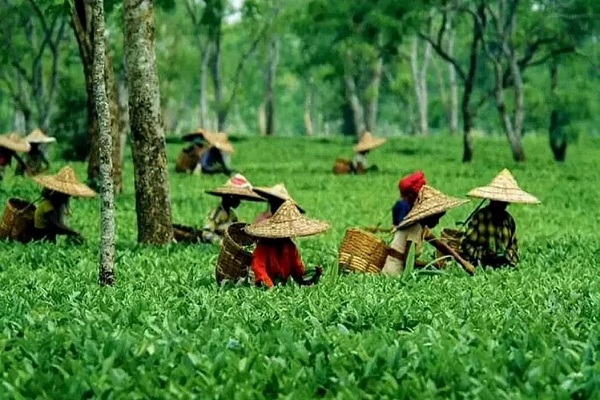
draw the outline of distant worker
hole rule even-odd
[[[36,129],[24,138],[29,143],[31,147],[28,153],[25,154],[25,164],[27,167],[27,171],[21,165],[17,166],[15,174],[18,175],[23,175],[26,173],[31,176],[37,175],[46,172],[50,167],[50,163],[47,157],[45,145],[56,142],[56,138],[45,135],[40,129]]]
[[[271,187],[254,187],[253,191],[268,201],[268,210],[262,213],[258,214],[254,222],[256,223],[272,217],[273,215],[287,199],[293,202],[301,213],[305,212],[290,195],[282,182]]]
[[[355,154],[353,159],[349,160],[341,158],[336,159],[333,169],[333,174],[365,174],[369,171],[377,171],[378,167],[376,165],[368,166],[367,156],[370,151],[382,145],[386,142],[386,138],[380,138],[373,136],[370,132],[366,131],[362,136],[359,142],[354,147]]]
[[[9,133],[11,134],[0,135],[0,181],[3,180],[6,167],[11,165],[13,157],[18,162],[17,168],[27,169],[27,168],[24,162],[17,154],[17,152],[27,152],[31,149],[31,145],[17,133]]]

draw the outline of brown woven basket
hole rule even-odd
[[[460,244],[465,232],[455,229],[446,228],[441,231],[440,240],[444,241],[448,246],[459,253],[460,253]],[[436,250],[436,258],[440,259],[445,256],[438,250]],[[446,260],[444,259],[438,262],[438,266],[445,266]]]
[[[31,240],[34,227],[34,216],[36,208],[34,204],[18,198],[10,198],[7,202],[0,223],[0,239],[10,239],[22,242],[27,242]]]
[[[247,278],[252,261],[252,253],[245,248],[255,244],[255,239],[246,234],[242,229],[248,224],[242,223],[235,223],[230,225],[224,235],[220,252],[218,258],[215,272],[217,283],[220,284],[225,280],[235,281]]]
[[[383,267],[388,256],[388,248],[384,241],[373,235],[359,229],[348,229],[341,245],[339,252],[339,267],[340,271],[379,273]]]
[[[201,157],[205,149],[195,147],[192,151],[187,152],[182,149],[177,158],[175,170],[179,173],[184,173],[193,172]]]
[[[173,224],[173,235],[175,240],[179,243],[198,243],[202,241],[202,231],[194,228],[178,224]]]
[[[333,168],[333,173],[337,175],[342,174],[347,174],[351,173],[352,169],[352,165],[351,161],[346,159],[341,158],[337,158],[339,159],[336,159]]]

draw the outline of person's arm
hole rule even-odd
[[[294,245],[294,250],[290,256],[292,265],[291,275],[296,283],[302,286],[308,286],[312,285],[317,284],[321,277],[323,271],[321,266],[317,267],[314,274],[312,278],[308,279],[304,279],[305,272],[305,268],[297,248]]]
[[[251,268],[254,273],[255,279],[255,284],[259,286],[264,283],[267,287],[271,288],[274,286],[273,282],[269,276],[267,272],[267,267],[268,249],[259,243],[255,249],[252,256],[252,261]]]
[[[46,213],[44,217],[51,228],[55,233],[64,235],[75,236],[81,237],[81,234],[74,230],[70,228],[61,222],[56,211],[51,211]]]
[[[398,201],[394,206],[392,210],[393,223],[393,227],[399,225],[409,212],[409,205],[404,201]]]
[[[17,161],[19,165],[23,170],[28,172],[30,171],[26,164],[22,159],[16,152],[13,156]]]

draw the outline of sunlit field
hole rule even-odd
[[[554,164],[545,138],[525,138],[528,161],[521,165],[513,164],[505,139],[480,139],[475,142],[475,163],[460,164],[461,138],[393,139],[369,155],[369,162],[379,165],[379,172],[363,176],[333,176],[330,169],[336,156],[352,157],[350,141],[295,138],[238,138],[232,164],[256,186],[269,186],[282,181],[309,216],[329,221],[333,228],[325,234],[297,241],[308,269],[322,264],[326,273],[318,286],[310,287],[289,286],[266,290],[250,287],[218,288],[213,277],[218,248],[205,245],[172,245],[161,248],[137,246],[132,163],[129,154],[125,171],[125,191],[117,200],[117,285],[113,288],[98,287],[99,200],[73,200],[70,224],[88,239],[84,246],[0,243],[0,399],[152,398],[247,399],[263,398],[470,398],[494,399],[535,398],[600,398],[600,281],[597,268],[600,261],[600,141],[588,139],[570,147],[566,165]],[[370,275],[338,275],[337,251],[347,227],[391,226],[391,208],[398,195],[398,177],[422,168],[433,187],[463,198],[470,188],[487,184],[504,166],[512,171],[521,186],[542,200],[541,206],[511,206],[520,242],[521,262],[516,270],[479,271],[471,278],[455,265],[437,274],[410,273],[398,278]],[[226,176],[175,175],[173,165],[181,144],[169,144],[171,195],[174,222],[200,227],[218,199],[203,192],[227,180]],[[9,175],[0,192],[2,205],[10,196],[36,200],[41,190],[33,181]],[[437,230],[463,220],[478,205],[476,201],[446,214]],[[239,219],[249,221],[267,206],[259,203],[243,203],[238,210]],[[85,164],[77,164],[79,179],[85,178]],[[426,248],[426,257],[433,258],[433,248]],[[62,167],[54,161],[53,172]]]

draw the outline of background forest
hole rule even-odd
[[[473,157],[471,139],[475,135],[506,135],[516,161],[526,159],[520,138],[525,135],[549,135],[556,159],[564,160],[566,145],[581,136],[600,134],[600,48],[598,32],[600,3],[594,0],[488,1],[466,0],[404,1],[286,0],[166,0],[156,1],[155,38],[165,132],[173,137],[200,127],[241,135],[358,135],[366,129],[383,136],[404,135],[465,135],[463,158],[467,162]],[[84,1],[70,3],[28,0],[3,0],[0,9],[3,20],[0,39],[4,50],[0,56],[0,130],[26,132],[37,126],[59,139],[66,159],[86,159],[94,133],[93,106],[90,80],[91,62]],[[121,2],[106,0],[110,79],[114,79],[114,106],[124,141],[127,133],[127,91]]]

